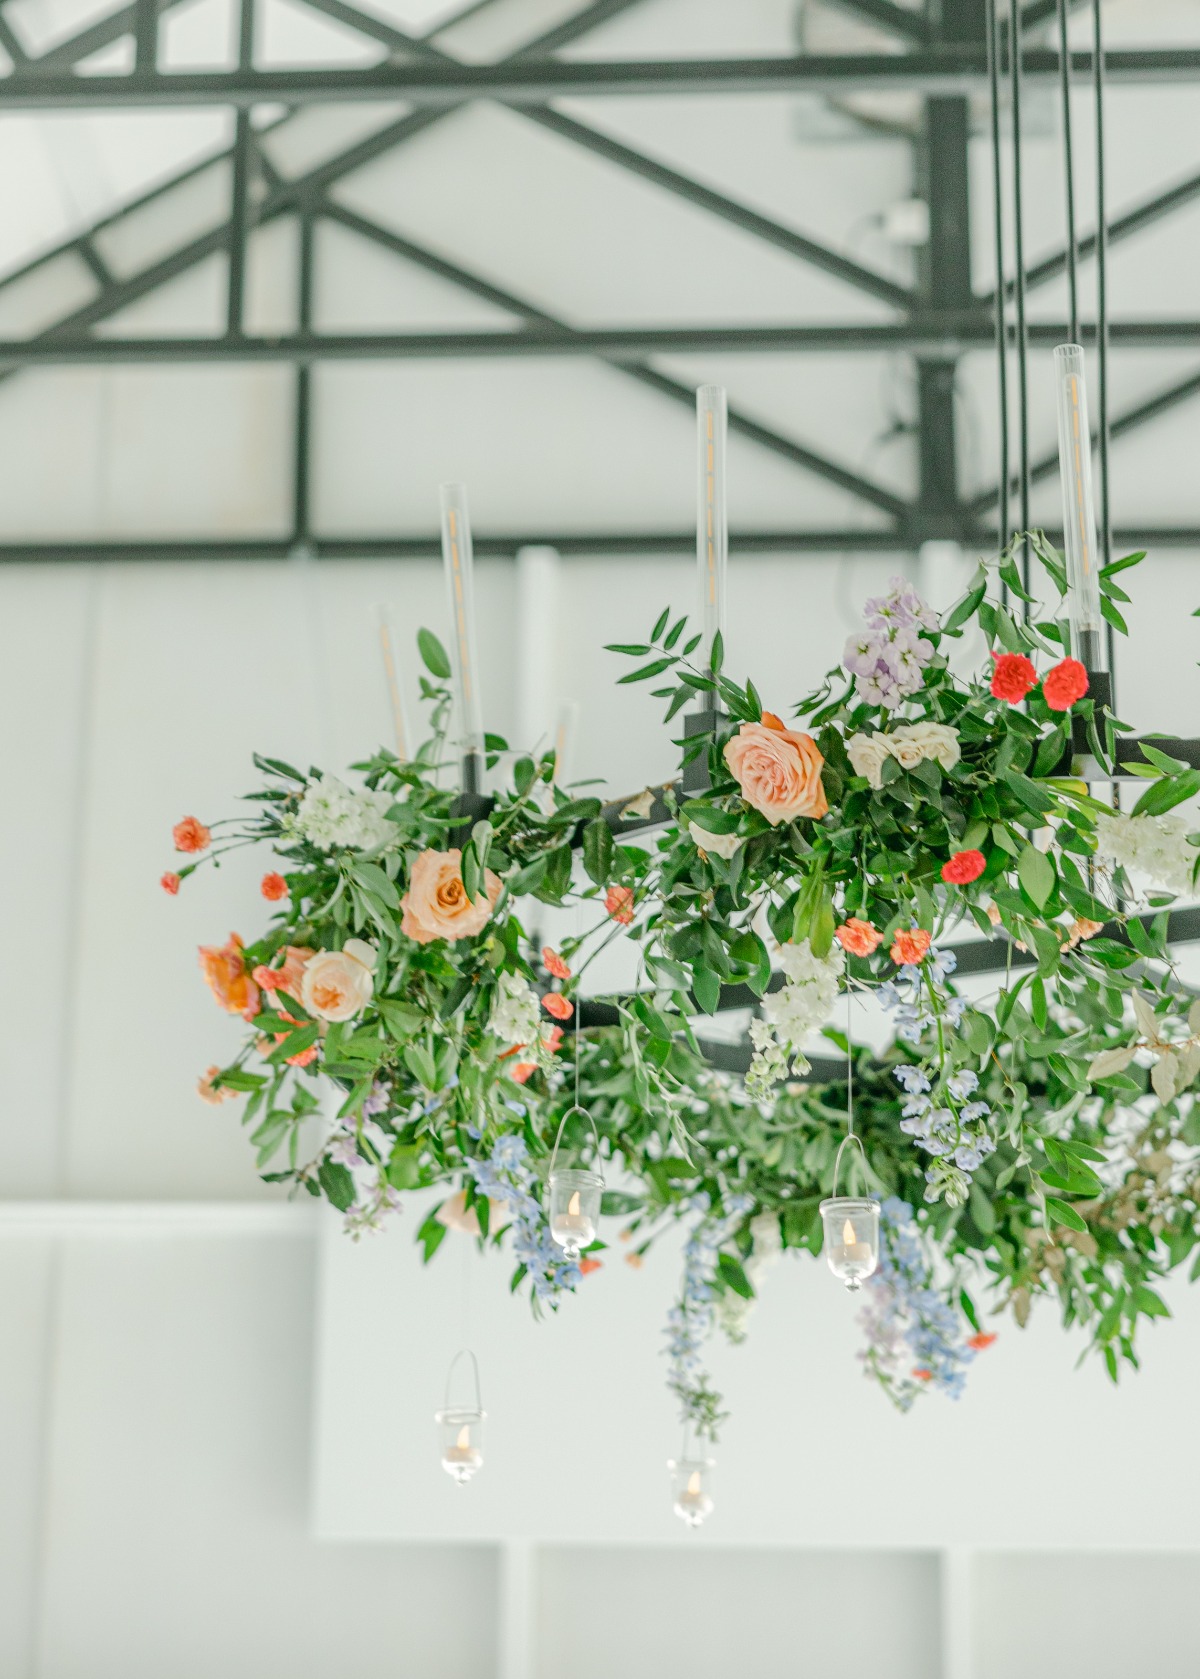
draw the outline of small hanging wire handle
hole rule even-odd
[[[475,1409],[482,1417],[483,1413],[479,1368],[478,1361],[474,1351],[468,1348],[462,1348],[455,1356],[450,1365],[446,1381],[444,1405],[444,1412],[449,1413],[453,1408],[450,1401],[451,1389],[454,1373],[460,1361],[464,1358],[470,1358],[473,1372],[475,1395]]]
[[[598,1131],[590,1112],[577,1101],[563,1113],[552,1151],[549,1170],[551,1176],[555,1170],[563,1132],[568,1120],[577,1114],[581,1114],[587,1121],[595,1141],[596,1153],[596,1173],[604,1183],[600,1147],[600,1141]]]
[[[847,1146],[852,1143],[857,1144],[865,1170],[866,1162],[865,1149],[861,1139],[851,1129],[843,1140],[836,1154],[833,1181],[832,1198],[838,1198],[838,1183],[842,1156]]]

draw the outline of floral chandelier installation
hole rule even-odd
[[[1038,1299],[1056,1299],[1065,1325],[1082,1324],[1112,1377],[1136,1362],[1138,1321],[1170,1314],[1154,1284],[1191,1255],[1200,1237],[1200,1007],[1179,981],[1167,940],[1169,903],[1196,888],[1200,838],[1176,808],[1200,791],[1200,773],[1166,741],[1125,740],[1097,654],[1103,618],[1122,629],[1120,576],[1141,554],[1098,568],[1076,542],[1062,558],[1037,532],[1023,539],[1040,563],[1045,605],[1021,577],[1012,548],[985,564],[943,618],[901,579],[867,607],[837,666],[784,717],[724,669],[724,396],[700,391],[700,621],[663,612],[645,640],[611,649],[684,726],[682,782],[611,806],[558,784],[556,752],[521,757],[483,730],[475,661],[470,530],[461,489],[443,492],[443,541],[454,633],[450,649],[418,632],[429,737],[412,756],[386,749],[354,766],[357,784],[261,756],[252,815],[209,826],[187,817],[174,841],[192,860],[162,881],[172,894],[200,864],[252,843],[274,854],[261,886],[271,918],[259,935],[200,950],[201,969],[218,1003],[248,1026],[241,1053],[200,1080],[207,1101],[238,1097],[262,1178],[331,1202],[354,1237],[384,1225],[412,1193],[444,1192],[415,1232],[429,1261],[452,1229],[507,1248],[535,1312],[559,1308],[616,1242],[632,1266],[671,1228],[686,1226],[681,1290],[664,1335],[668,1378],[690,1441],[674,1466],[676,1510],[693,1525],[710,1510],[707,1451],[725,1414],[703,1358],[715,1327],[737,1340],[767,1268],[787,1249],[819,1254],[862,1299],[863,1367],[901,1411],[935,1389],[956,1398],[997,1314],[1023,1325]],[[744,1079],[708,1066],[693,1026],[738,985],[760,1000]],[[598,951],[617,939],[636,949],[637,988],[610,1000],[609,1025],[581,1020],[581,985]],[[873,997],[892,1018],[892,1046],[875,1054],[829,1023],[841,997]],[[1008,958],[993,992],[959,989],[953,933],[994,939]],[[482,1463],[472,1415],[445,1405],[447,1469],[462,1481]],[[527,932],[529,902],[577,906],[578,933],[540,950]],[[1145,782],[1128,814],[1088,792],[1125,772]],[[843,1058],[835,1077],[814,1083],[805,1050],[820,1032]],[[954,657],[968,631],[989,649],[981,669],[962,675]]]

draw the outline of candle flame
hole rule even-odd
[[[463,1425],[459,1432],[456,1443],[459,1450],[468,1450],[470,1446],[470,1429],[469,1425]]]
[[[696,1495],[700,1493],[701,1489],[701,1480],[700,1471],[697,1470],[692,1472],[688,1479],[687,1490],[689,1494]]]
[[[581,1210],[580,1201],[580,1192],[577,1190],[571,1195],[568,1206],[568,1214],[572,1216],[578,1216]]]
[[[848,1218],[844,1224],[842,1236],[842,1241],[845,1246],[850,1246],[855,1244],[856,1240],[856,1233],[851,1222]]]

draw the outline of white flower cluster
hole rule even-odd
[[[767,1019],[751,1022],[750,1034],[755,1053],[746,1081],[747,1092],[756,1099],[763,1098],[786,1073],[791,1059],[801,1072],[809,1065],[803,1054],[803,1044],[810,1032],[825,1024],[834,1005],[845,964],[845,953],[836,941],[824,958],[815,957],[808,940],[782,945],[779,959],[787,980],[781,990],[763,999],[763,1011]]]
[[[509,1048],[534,1044],[538,1042],[540,1021],[538,996],[527,981],[517,974],[504,972],[500,975],[489,1019],[489,1030]]]
[[[1189,821],[1177,812],[1157,816],[1117,814],[1096,816],[1097,855],[1113,864],[1135,871],[1163,890],[1178,894],[1189,894],[1195,890],[1195,871],[1198,855],[1197,848],[1188,841]]]
[[[395,831],[386,819],[386,813],[394,801],[391,793],[352,789],[333,775],[322,775],[319,779],[309,782],[295,814],[288,823],[289,830],[323,851],[342,846],[365,852],[383,845]]]
[[[881,788],[883,766],[889,757],[894,758],[903,770],[911,770],[924,760],[935,760],[948,772],[958,763],[961,755],[958,733],[952,726],[927,721],[899,726],[889,733],[855,734],[847,742],[847,753],[856,774],[865,776],[873,789]]]

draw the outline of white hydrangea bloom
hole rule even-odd
[[[289,825],[290,830],[321,850],[329,850],[336,846],[365,851],[381,847],[395,832],[385,817],[394,800],[387,792],[353,789],[330,774],[308,783],[297,810]]]
[[[533,1044],[538,1041],[540,1019],[537,993],[521,976],[504,971],[500,976],[489,1020],[489,1030],[508,1047]]]
[[[1194,891],[1193,874],[1198,850],[1186,839],[1192,824],[1177,812],[1157,816],[1116,814],[1096,817],[1097,856],[1144,876],[1152,884],[1172,893],[1189,894]]]

